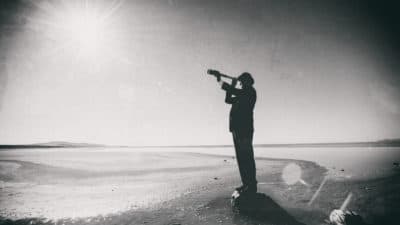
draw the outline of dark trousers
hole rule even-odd
[[[237,161],[239,169],[242,182],[244,186],[250,186],[257,185],[256,174],[256,169],[254,157],[253,146],[253,132],[247,132],[245,133],[232,131]]]

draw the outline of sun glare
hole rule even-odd
[[[79,48],[88,50],[92,51],[101,46],[102,38],[105,34],[105,25],[98,14],[93,10],[86,10],[74,11],[62,19],[65,21],[61,21],[60,26],[66,28],[61,30],[66,37],[74,41]]]
[[[117,52],[113,45],[119,41],[119,33],[115,31],[116,21],[115,17],[118,11],[121,7],[124,1],[119,0],[115,1],[101,1],[79,0],[72,0],[70,1],[30,1],[37,9],[37,13],[28,19],[31,24],[31,28],[35,29],[51,40],[55,44],[56,54],[68,52],[72,53],[72,58],[85,58],[89,59],[99,57],[104,57],[107,52]],[[112,49],[114,51],[106,51]]]

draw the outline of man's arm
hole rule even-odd
[[[222,82],[221,88],[226,91],[225,100],[226,103],[228,104],[232,104],[236,102],[237,101],[237,97],[234,97],[235,94],[230,91],[233,89],[235,89],[236,83],[238,81],[234,80],[233,80],[231,85],[227,84],[229,83]]]
[[[235,80],[233,80],[231,85],[225,82],[223,82],[221,88],[227,92],[228,92],[233,95],[238,96],[243,94],[243,90],[241,89],[239,89],[235,88],[237,82],[236,78]]]
[[[225,103],[230,104],[232,104],[236,102],[237,101],[237,97],[233,97],[233,95],[231,93],[227,92],[226,91],[225,99]]]

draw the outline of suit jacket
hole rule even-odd
[[[250,133],[254,131],[253,118],[253,113],[257,97],[256,92],[253,86],[245,87],[242,89],[238,89],[229,84],[224,82],[222,85],[222,89],[226,91],[225,102],[232,105],[230,112],[229,121],[229,129],[231,132],[246,133]]]

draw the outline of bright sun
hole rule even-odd
[[[122,5],[124,1],[101,1],[79,0],[71,0],[69,1],[55,1],[49,2],[37,1],[31,1],[37,8],[37,14],[29,19],[35,28],[57,45],[56,49],[56,53],[64,52],[71,52],[73,58],[83,58],[90,59],[106,55],[107,50],[114,49],[113,44],[118,42],[118,32],[112,29],[115,27],[115,16],[117,11]]]
[[[63,35],[71,39],[81,48],[89,50],[94,50],[101,45],[102,37],[104,37],[106,28],[104,22],[95,10],[81,10],[71,13],[62,19],[60,26],[62,26],[66,29],[62,31]]]

